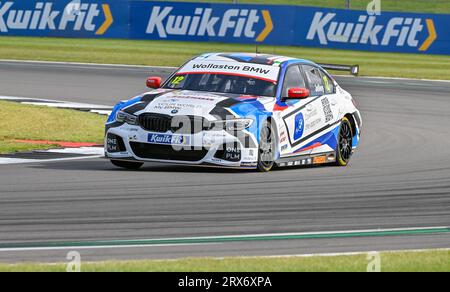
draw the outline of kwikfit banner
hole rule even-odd
[[[85,1],[77,0],[73,1],[61,0],[45,1],[26,0],[4,1],[0,0],[0,35],[31,36],[84,37],[99,37],[126,38],[129,33],[130,11],[129,7],[130,5],[129,1]]]
[[[294,6],[264,5],[247,5],[165,2],[133,0],[67,0],[40,1],[28,0],[0,1],[0,35],[117,38],[214,42],[302,46],[389,52],[439,54],[450,54],[450,15],[381,12],[381,15],[370,15],[365,11],[357,11]]]

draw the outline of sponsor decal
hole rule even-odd
[[[189,145],[190,139],[190,137],[181,135],[158,134],[151,133],[149,133],[148,136],[148,142],[152,144],[173,145],[180,145],[182,146]]]
[[[176,73],[180,75],[187,74],[206,74],[208,73],[225,74],[250,77],[252,78],[265,80],[271,82],[276,82],[277,80],[280,68],[273,66],[259,64],[241,63],[243,64],[238,63],[236,64],[231,62],[213,61],[215,62],[207,61],[192,61],[187,64]]]
[[[328,162],[332,162],[336,160],[335,159],[333,155],[328,155],[330,156],[322,155],[324,156],[319,156],[312,158],[307,158],[299,159],[294,161],[284,162],[277,164],[281,167],[296,166],[300,166],[316,164],[324,164]]]
[[[239,148],[237,147],[231,147],[227,146],[226,149],[223,159],[229,161],[233,162],[237,162],[241,160],[241,152]]]
[[[245,161],[253,161],[257,160],[257,150],[255,149],[243,149],[242,152],[242,160]]]
[[[73,1],[69,3],[62,9],[55,9],[53,2],[37,1],[33,8],[25,9],[21,9],[15,8],[15,4],[20,7],[21,1],[9,1],[5,2],[0,2],[0,32],[5,33],[17,31],[66,31],[68,30],[86,32],[91,32],[95,35],[103,35],[107,31],[114,21],[109,4],[87,3],[83,3],[80,1]]]
[[[333,120],[334,118],[331,108],[330,103],[328,98],[324,98],[323,100],[322,98],[322,103],[323,109],[325,116],[325,123],[327,123]]]
[[[305,130],[306,131],[313,129],[318,125],[319,125],[322,120],[323,119],[319,118],[315,120],[307,124],[306,123]]]
[[[318,40],[321,45],[328,45],[334,43],[340,43],[355,44],[375,46],[408,47],[415,48],[419,51],[427,51],[437,38],[437,34],[433,20],[414,17],[392,17],[389,21],[377,22],[378,16],[360,15],[357,22],[350,22],[342,21],[342,18],[336,19],[339,15],[335,13],[316,12],[311,23],[307,36],[307,40]],[[418,37],[424,30],[428,30],[428,38],[422,42],[419,41]]]
[[[257,163],[255,162],[241,162],[241,167],[256,167],[257,165]]]
[[[153,5],[146,30],[146,34],[155,35],[163,39],[179,36],[202,37],[237,38],[244,38],[260,42],[264,41],[273,29],[273,24],[269,10],[231,8],[226,10],[202,7],[201,6],[185,8],[171,6]],[[261,27],[261,23],[264,23],[264,28],[257,33],[256,28]]]
[[[282,130],[280,136],[280,143],[282,143],[286,141],[287,139],[286,131],[284,130]],[[279,129],[281,128],[279,125]]]
[[[288,147],[287,143],[286,145],[282,145],[281,147],[281,151],[285,151]]]
[[[322,164],[327,162],[327,157],[325,156],[317,156],[319,157],[314,157],[313,159],[313,163],[316,164]]]
[[[310,119],[318,114],[318,112],[317,108],[314,108],[313,110],[312,108],[310,112],[306,112],[304,116],[305,120],[309,120]],[[307,108],[309,111],[309,106]]]
[[[203,108],[201,104],[196,104],[185,102],[187,103],[178,102],[174,102],[174,100],[168,99],[169,100],[164,100],[160,101],[153,106],[154,109],[159,110],[170,110],[172,114],[176,114],[177,113],[181,110],[183,109],[198,110]]]
[[[108,136],[107,141],[107,151],[110,152],[116,152],[120,151],[118,144],[118,142],[116,138],[109,138]]]
[[[303,136],[304,130],[304,120],[303,115],[304,114],[300,113],[295,116],[295,121],[294,126],[295,124],[294,135],[294,140],[298,140]]]

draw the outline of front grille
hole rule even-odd
[[[208,152],[207,148],[187,150],[180,150],[178,151],[173,148],[172,145],[167,145],[151,144],[134,142],[130,142],[130,145],[135,155],[141,158],[148,159],[169,160],[186,161],[193,162],[202,160]]]
[[[139,116],[139,124],[144,130],[152,132],[163,133],[170,131],[174,133],[183,134],[194,134],[200,132],[204,129],[210,127],[210,125],[208,121],[202,117],[198,116],[177,116],[173,117],[166,115],[150,113],[144,113]]]
[[[152,114],[144,113],[146,114],[141,114],[139,117],[139,125],[144,129],[148,131],[155,132],[165,133],[171,129],[171,120],[170,116],[163,115],[157,114]]]

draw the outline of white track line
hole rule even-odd
[[[110,115],[112,108],[111,106],[101,105],[82,103],[62,101],[45,99],[37,98],[24,97],[8,96],[0,96],[0,100],[16,102],[21,99],[20,104],[40,106],[44,106],[54,108],[69,109],[82,110],[86,110],[92,113],[103,115]]]
[[[135,68],[148,69],[176,70],[178,67],[164,66],[154,66],[138,65],[116,64],[89,63],[77,62],[67,62],[45,61],[21,60],[12,60],[0,59],[0,62],[9,63],[33,64],[42,65],[60,65],[60,67],[65,67],[67,68],[75,66],[82,68],[82,66],[86,66],[87,68],[92,67],[116,67],[123,68],[127,69],[127,68],[131,69]]]
[[[80,147],[78,148],[73,148],[55,149],[51,149],[43,151],[35,151],[37,152],[65,154],[69,154],[90,155],[100,155],[100,156],[104,155],[104,148],[102,147]]]
[[[436,227],[419,227],[397,228],[375,229],[353,230],[331,231],[304,232],[290,233],[279,233],[257,234],[231,235],[221,236],[212,236],[194,237],[172,238],[163,238],[159,240],[198,240],[214,238],[215,239],[229,239],[233,238],[260,237],[266,237],[289,236],[297,236],[320,235],[342,234],[353,233],[365,233],[386,232],[409,231],[418,230],[423,231],[437,229],[446,229],[450,228],[446,226],[440,226]],[[135,240],[120,240],[120,242],[136,241],[155,240],[153,239],[139,239]]]
[[[105,156],[103,155],[88,155],[90,156],[76,157],[67,158],[47,159],[28,159],[4,158],[0,157],[0,165],[19,164],[43,163],[54,162],[66,161],[70,161],[88,159],[101,158]]]
[[[216,236],[194,237],[171,238],[149,239],[116,240],[110,240],[106,241],[100,240],[98,241],[86,242],[86,245],[66,246],[44,247],[46,246],[38,247],[28,247],[6,248],[0,248],[0,252],[5,251],[31,251],[48,250],[87,249],[112,249],[144,247],[161,247],[182,245],[186,246],[204,244],[224,244],[228,242],[224,241],[221,241],[205,243],[183,243],[182,240],[198,240],[213,239],[217,240],[230,239],[236,239],[249,237],[258,238],[273,237],[294,236],[317,235],[348,234],[366,233],[389,232],[404,231],[421,230],[446,229],[450,227],[418,227],[402,228],[378,229],[357,230],[335,231],[313,232],[287,233],[254,234],[228,236]],[[180,243],[170,243],[166,244],[162,243],[147,244],[141,243],[146,241],[180,241]],[[133,242],[142,242],[138,243],[133,244]],[[95,242],[95,246],[91,244]],[[116,243],[117,241],[117,245],[113,245]]]
[[[319,257],[325,257],[346,256],[361,255],[365,255],[372,252],[383,253],[411,252],[415,252],[420,253],[420,252],[439,251],[450,251],[450,248],[437,248],[435,249],[416,249],[396,250],[392,250],[370,251],[363,251],[349,252],[323,253],[305,254],[283,255],[259,256],[240,256],[236,258],[240,258],[244,259],[261,258],[293,258],[300,257],[298,258]],[[229,257],[217,257],[218,260],[226,259]]]

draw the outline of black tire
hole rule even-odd
[[[276,141],[276,137],[274,128],[272,124],[267,120],[263,125],[261,129],[260,136],[260,140],[258,152],[258,162],[257,167],[258,171],[263,172],[267,172],[271,170],[275,165]]]
[[[122,168],[132,170],[136,170],[143,166],[144,163],[136,162],[125,161],[115,160],[111,160],[111,163],[116,166]]]
[[[336,155],[336,166],[347,166],[349,162],[353,152],[353,133],[352,126],[349,120],[344,117],[341,123],[338,137]]]

